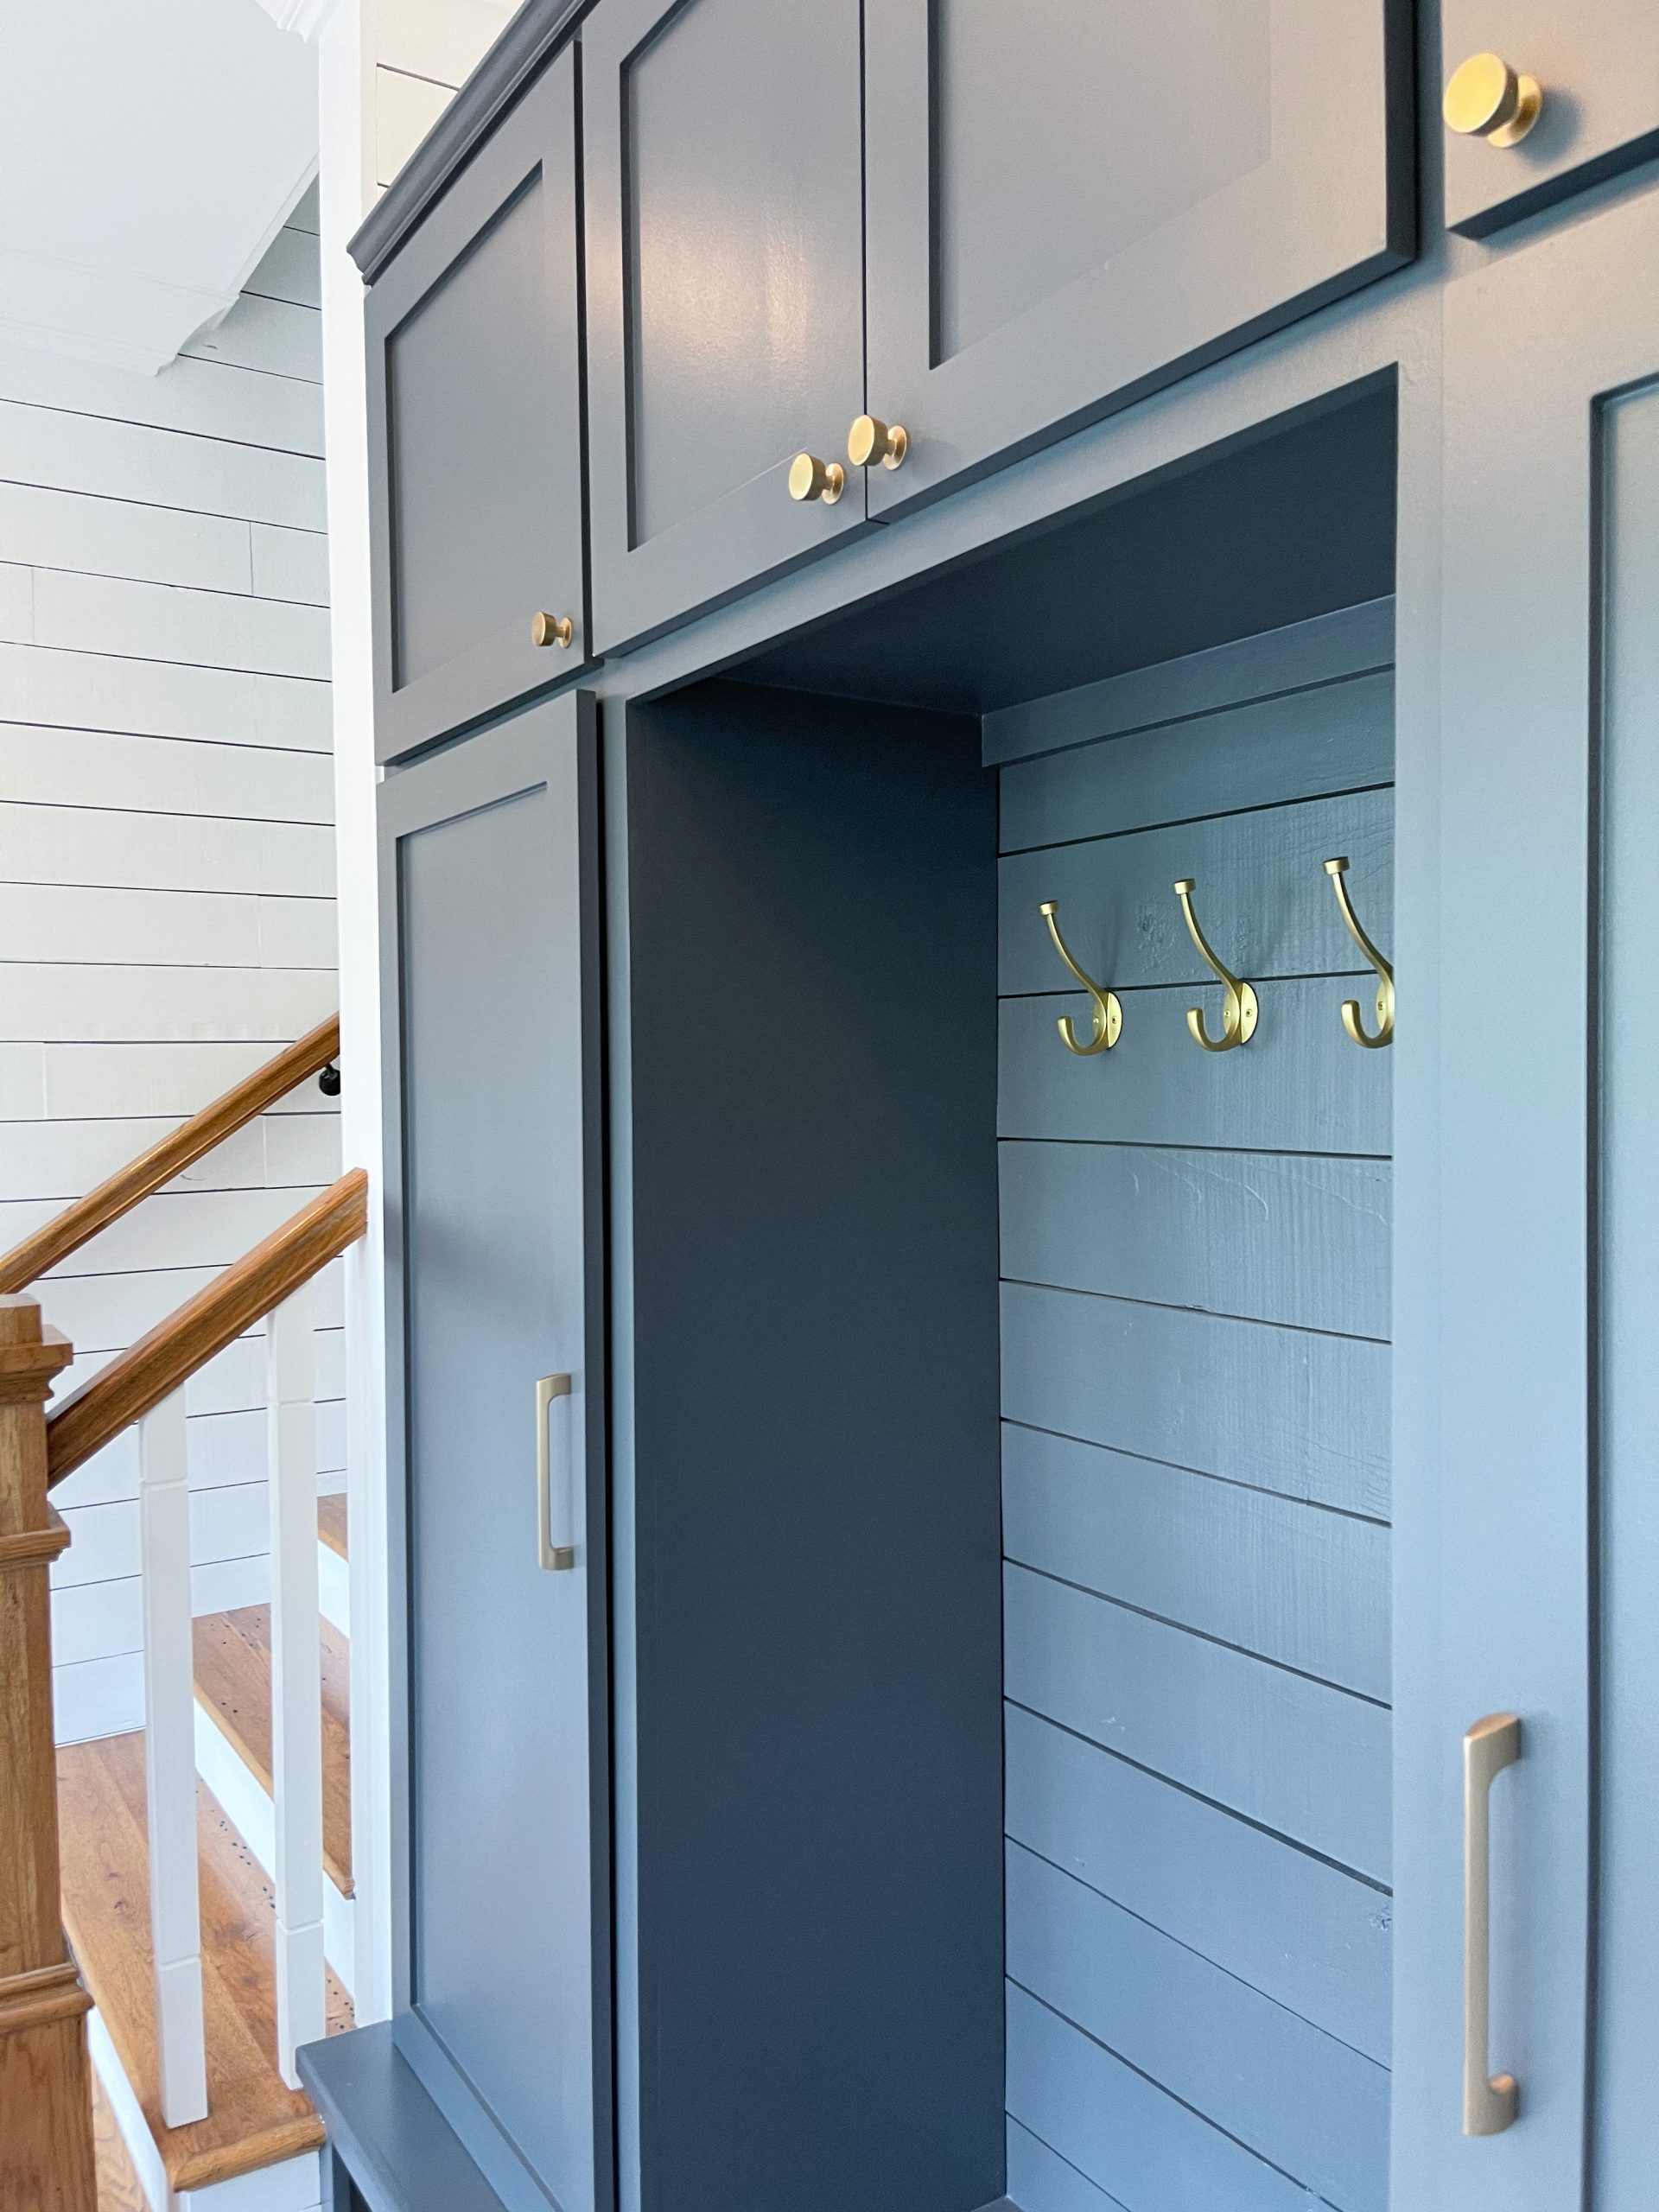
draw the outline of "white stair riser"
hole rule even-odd
[[[196,1770],[248,1845],[261,1869],[271,1878],[275,1856],[275,1821],[271,1798],[199,1701],[194,1713]],[[325,1958],[348,1993],[352,1993],[353,1951],[353,1900],[341,1895],[330,1878],[323,1882],[323,1940]]]

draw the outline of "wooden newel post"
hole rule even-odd
[[[69,1541],[67,1527],[48,1502],[46,1403],[53,1377],[71,1358],[71,1348],[56,1331],[43,1331],[38,1304],[29,1296],[0,1296],[0,2207],[30,2207],[30,2212],[95,2212],[96,2191],[85,2015],[91,2005],[63,1936],[52,1703],[48,1574],[51,1561]]]

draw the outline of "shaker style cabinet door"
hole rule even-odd
[[[379,802],[388,1118],[388,1404],[391,1409],[395,2044],[509,2212],[607,2212],[612,2159],[603,1217],[596,742],[591,698],[569,692],[386,779]]]
[[[566,50],[490,137],[371,289],[366,310],[378,759],[392,760],[570,674],[587,655],[583,545],[575,50]]]
[[[1395,1620],[1414,1655],[1396,1681],[1395,2120],[1393,2201],[1402,2212],[1556,2212],[1586,2204],[1586,2089],[1593,2109],[1598,2212],[1642,2212],[1651,2202],[1659,2140],[1650,2078],[1659,2017],[1654,1926],[1654,1617],[1651,976],[1651,757],[1659,696],[1653,652],[1652,471],[1643,446],[1659,369],[1659,289],[1635,276],[1659,269],[1659,201],[1651,193],[1482,265],[1446,289],[1440,665],[1421,674],[1439,694],[1439,759],[1432,831],[1400,886],[1400,913],[1439,938],[1432,962],[1402,943],[1401,1076],[1431,1070],[1434,1113],[1395,1130],[1398,1171],[1441,1290],[1410,1322],[1433,1363],[1396,1413],[1404,1485],[1395,1539]],[[1519,1719],[1518,1758],[1495,1775],[1470,1764],[1464,1732],[1503,1713]],[[1465,1969],[1465,1870],[1490,1906],[1490,1949]],[[1412,967],[1432,986],[1421,1032],[1406,1018]]]
[[[1450,227],[1478,237],[1659,150],[1659,10],[1651,0],[1442,0],[1441,32],[1446,130],[1446,218]]]
[[[604,0],[582,30],[594,624],[598,648],[607,651],[823,549],[864,518],[862,480],[845,464],[848,429],[864,404],[859,0]],[[791,497],[790,463],[802,451],[824,464],[813,492],[835,493],[834,464],[845,485],[839,497]]]
[[[1398,266],[1413,249],[1408,9],[1388,0],[866,0],[868,409],[908,435],[902,463],[866,471],[872,515],[1056,435]]]

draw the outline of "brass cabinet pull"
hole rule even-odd
[[[1516,2117],[1518,2095],[1516,2081],[1510,2075],[1489,2075],[1491,1898],[1490,1792],[1495,1777],[1521,1757],[1521,1722],[1513,1713],[1501,1713],[1483,1717],[1466,1731],[1464,1738],[1465,1856],[1464,2063],[1463,2131],[1468,2136],[1494,2135],[1507,2129]]]
[[[1116,993],[1099,985],[1078,965],[1064,941],[1058,923],[1058,902],[1045,901],[1039,909],[1046,922],[1056,949],[1064,963],[1092,999],[1092,1035],[1090,1043],[1078,1042],[1071,1016],[1059,1017],[1056,1025],[1065,1049],[1079,1056],[1088,1056],[1110,1048],[1117,1040],[1122,1030],[1122,1009]]]
[[[553,645],[568,650],[574,642],[574,621],[569,616],[556,616],[545,612],[537,612],[531,620],[531,642],[537,648]]]
[[[1326,859],[1324,868],[1332,880],[1342,914],[1351,937],[1380,977],[1374,1001],[1379,1028],[1376,1035],[1365,1033],[1361,1021],[1359,1002],[1356,1000],[1344,1001],[1341,1011],[1345,1033],[1356,1045],[1367,1049],[1378,1049],[1392,1044],[1395,1027],[1395,986],[1391,964],[1382,956],[1357,919],[1344,878],[1350,864],[1346,855]]]
[[[1518,73],[1498,54],[1485,51],[1471,56],[1459,65],[1446,86],[1442,115],[1448,129],[1459,135],[1480,137],[1497,148],[1510,148],[1523,140],[1537,122],[1543,101],[1542,89],[1535,77]]]
[[[788,474],[787,483],[790,498],[798,502],[820,500],[830,505],[841,498],[845,484],[845,471],[840,463],[834,461],[825,461],[804,450],[793,458]]]
[[[1223,1033],[1217,1039],[1209,1036],[1202,1009],[1190,1008],[1185,1018],[1191,1036],[1207,1052],[1224,1052],[1247,1042],[1255,1033],[1259,1014],[1257,997],[1250,985],[1232,974],[1217,958],[1196,919],[1190,896],[1197,886],[1194,879],[1176,880],[1173,887],[1180,904],[1195,948],[1224,988]]]
[[[902,426],[887,424],[868,414],[856,417],[849,430],[847,450],[849,462],[855,467],[868,467],[877,462],[891,471],[901,466],[908,448],[908,434]]]
[[[537,1528],[538,1565],[544,1570],[564,1570],[575,1566],[575,1550],[573,1543],[556,1544],[553,1540],[553,1516],[551,1493],[550,1408],[555,1399],[571,1397],[572,1376],[567,1373],[538,1377],[536,1386]],[[566,1456],[567,1474],[574,1480],[569,1446]]]

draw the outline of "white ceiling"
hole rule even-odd
[[[315,46],[279,27],[258,0],[0,0],[0,341],[27,344],[155,373],[195,334],[223,316],[315,170],[317,138]]]

